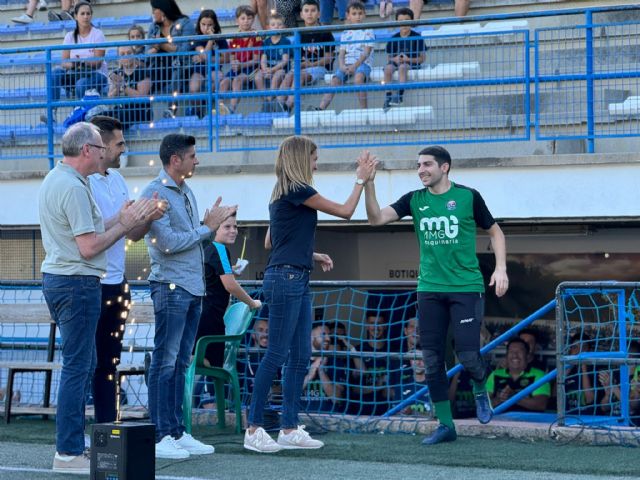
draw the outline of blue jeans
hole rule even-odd
[[[249,415],[249,424],[259,426],[263,425],[263,410],[273,380],[278,370],[286,363],[283,381],[283,410],[280,428],[289,429],[298,427],[298,414],[304,378],[306,374],[311,354],[311,326],[312,322],[311,299],[309,288],[309,271],[289,266],[268,267],[265,273],[263,285],[264,298],[269,309],[269,342],[266,353],[256,373]]]
[[[84,450],[84,433],[86,396],[95,364],[95,334],[101,307],[101,286],[99,277],[78,275],[69,276],[43,273],[43,293],[51,315],[60,331],[62,343],[62,358],[63,362],[58,393],[56,420],[56,450],[60,453],[79,456]]]
[[[154,348],[148,378],[148,392],[150,416],[156,427],[156,441],[160,441],[164,436],[170,435],[178,439],[184,432],[182,404],[183,400],[186,371],[190,363],[201,311],[202,297],[193,295],[181,287],[159,282],[150,282],[151,297],[154,305],[155,325]]]
[[[329,25],[332,23],[334,11],[334,8],[338,10],[338,17],[341,21],[345,19],[346,15],[346,11],[348,2],[347,0],[320,0],[320,21],[322,25]]]
[[[102,95],[107,94],[108,84],[108,78],[99,71],[77,72],[73,70],[69,70],[62,68],[55,68],[52,71],[51,85],[52,83],[52,100],[56,101],[60,99],[62,89],[74,88],[76,99],[82,99],[87,89],[96,89]]]

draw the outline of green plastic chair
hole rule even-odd
[[[255,313],[246,304],[239,302],[230,306],[224,314],[225,335],[206,336],[199,339],[196,345],[195,354],[186,374],[183,404],[183,418],[186,431],[191,434],[192,424],[192,402],[196,375],[203,375],[214,378],[214,383],[218,420],[217,424],[219,428],[225,428],[225,420],[226,402],[224,389],[225,383],[229,383],[232,389],[234,406],[236,418],[236,433],[240,433],[242,429],[242,417],[240,387],[236,366],[237,352]],[[222,367],[209,367],[204,365],[204,357],[209,344],[225,342],[224,363]]]

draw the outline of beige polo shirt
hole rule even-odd
[[[41,267],[43,273],[62,275],[91,275],[101,277],[106,271],[107,261],[105,251],[88,260],[82,259],[75,237],[84,234],[94,232],[98,234],[105,232],[102,216],[90,190],[89,181],[69,165],[60,162],[46,175],[39,192],[39,214],[43,244],[46,255]]]

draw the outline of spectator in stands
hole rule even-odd
[[[186,57],[175,55],[164,55],[166,54],[187,52],[190,48],[189,42],[177,42],[173,40],[181,36],[193,36],[195,32],[194,25],[190,18],[182,13],[175,0],[150,0],[153,22],[148,33],[148,39],[164,39],[161,43],[147,46],[146,53],[152,56],[149,61],[153,88],[153,92],[177,94],[180,90],[180,86],[182,79],[182,71],[181,67],[185,62]],[[178,105],[174,102],[170,102],[167,109],[163,113],[163,118],[174,118]]]
[[[266,38],[263,43],[263,47],[259,69],[255,77],[255,85],[258,90],[264,90],[268,88],[272,90],[278,90],[289,70],[290,57],[291,51],[291,42],[286,38],[281,35],[271,35]],[[262,112],[286,111],[286,97],[279,97],[279,102],[273,103],[274,97],[268,96],[262,106]],[[278,14],[273,14],[269,20],[269,30],[274,31],[282,30],[284,27],[284,21],[282,16]]]
[[[337,10],[338,18],[342,23],[345,19],[348,5],[348,0],[320,0],[320,23],[323,25],[331,25],[334,17],[334,10]]]
[[[261,54],[259,49],[253,50],[245,50],[248,48],[262,46],[262,41],[260,37],[253,35],[249,35],[244,37],[236,37],[229,40],[229,45],[230,49],[241,49],[231,53],[231,67],[220,84],[220,92],[226,92],[231,89],[235,92],[239,92],[252,83],[260,63],[260,58]],[[252,26],[255,15],[254,11],[247,5],[242,5],[236,8],[235,14],[239,32],[244,33],[254,32]],[[231,99],[228,109],[221,101],[219,107],[220,111],[224,113],[234,113],[241,98],[235,97]]]
[[[388,354],[390,350],[389,339],[387,335],[389,322],[384,316],[377,312],[369,312],[366,319],[365,334],[365,340],[361,343],[359,351],[363,354],[362,359],[362,371],[353,373],[352,378],[355,385],[351,390],[352,395],[350,405],[352,413],[363,415],[383,415],[390,407],[390,401],[397,397],[395,389],[399,386],[400,364],[397,358],[391,358]]]
[[[152,223],[151,228],[145,239],[150,257],[151,271],[149,278],[151,297],[154,304],[155,324],[154,348],[148,377],[149,403],[150,418],[155,425],[156,438],[155,453],[157,458],[186,458],[193,455],[214,453],[214,448],[195,439],[186,432],[183,424],[182,399],[184,391],[186,369],[190,363],[205,292],[203,254],[202,242],[210,240],[212,235],[229,216],[235,213],[236,207],[220,206],[221,197],[210,209],[206,209],[201,226],[195,197],[185,180],[191,178],[198,163],[195,147],[196,140],[193,136],[178,134],[169,134],[162,139],[159,152],[163,167],[158,176],[142,192],[142,198],[150,198],[157,193],[159,198],[169,203],[167,214]]]
[[[494,407],[503,403],[514,395],[540,379],[544,376],[544,371],[527,365],[528,344],[519,338],[514,338],[507,343],[506,367],[494,370],[489,376],[487,382],[487,390],[491,397],[491,402]],[[511,411],[545,411],[551,392],[550,383],[542,385],[507,410]]]
[[[612,369],[610,368],[599,371],[597,375],[599,385],[602,387],[597,401],[598,405],[598,413],[602,415],[614,416],[618,416],[622,415],[622,393],[620,377],[621,377],[621,368]],[[638,385],[638,368],[628,367],[629,381],[629,414],[634,417],[640,413],[640,385]],[[628,357],[637,359],[640,352],[640,345],[635,340],[628,345]],[[636,417],[635,422],[639,421]]]
[[[420,69],[425,60],[426,44],[418,32],[412,30],[410,26],[402,26],[398,33],[394,34],[390,40],[386,45],[386,51],[388,58],[388,62],[384,69],[384,82],[386,86],[392,83],[394,73],[398,71],[398,83],[407,83],[409,69]],[[403,104],[404,89],[386,92],[383,108],[387,109],[392,106]],[[401,8],[396,11],[396,21],[408,21],[413,20],[413,12],[408,8]]]
[[[325,75],[332,69],[335,49],[335,39],[332,33],[328,31],[322,31],[308,32],[303,28],[300,32],[301,54],[301,63],[300,82],[301,86],[310,85],[323,80]],[[317,0],[303,0],[300,14],[305,27],[321,26],[318,22],[320,14],[320,8]],[[292,87],[294,80],[294,72],[290,71],[285,77],[282,84],[283,89]],[[294,103],[294,96],[290,95],[285,102],[288,110],[292,110]]]
[[[70,50],[63,50],[61,66],[53,69],[51,78],[52,100],[59,101],[63,87],[68,93],[75,91],[76,99],[82,99],[87,90],[94,89],[101,95],[106,94],[108,89],[107,66],[103,58],[105,54],[105,49],[95,48],[78,48]],[[98,44],[107,41],[102,31],[94,27],[91,22],[93,13],[91,5],[84,1],[80,1],[75,5],[76,24],[75,29],[67,33],[64,38],[63,45]],[[54,108],[54,121],[56,121]]]
[[[460,17],[464,17],[468,12],[470,6],[471,0],[454,0],[454,11],[456,16]],[[421,14],[426,0],[409,0],[410,9],[413,11],[415,19],[420,19]]]
[[[216,39],[205,39],[191,42],[191,49],[197,53],[191,56],[190,62],[187,68],[187,77],[189,81],[189,94],[196,94],[200,93],[209,70],[212,76],[212,84],[214,91],[216,82],[222,80],[222,64],[227,63],[228,55],[226,51],[229,47],[227,41],[221,37]],[[216,13],[210,9],[203,9],[196,22],[195,35],[212,35],[221,33],[221,28]],[[199,100],[193,100],[186,113],[187,116],[195,115],[202,119],[207,113],[205,109],[206,102]],[[211,56],[210,63],[208,59],[209,51]],[[215,51],[219,51],[217,57]]]
[[[132,46],[127,45],[118,47],[118,68],[112,72],[109,77],[111,81],[108,96],[112,98],[139,98],[148,97],[151,91],[151,74],[141,63],[141,59],[134,58],[134,50]],[[113,110],[104,114],[118,119],[125,130],[137,123],[144,123],[152,121],[152,111],[151,104],[147,102],[132,102],[114,106]]]
[[[96,423],[112,422],[116,420],[116,386],[118,379],[116,369],[120,361],[124,326],[130,309],[131,296],[128,283],[125,277],[125,238],[123,237],[106,251],[107,263],[106,273],[101,279],[102,301],[95,339],[97,362],[93,380],[93,393]],[[118,220],[118,213],[125,203],[129,202],[129,191],[123,177],[117,170],[120,166],[120,156],[127,150],[123,134],[123,126],[117,119],[105,116],[96,116],[91,119],[91,123],[99,128],[103,144],[106,148],[98,166],[98,172],[88,176],[92,194],[106,225]],[[143,199],[140,201],[149,201],[158,206],[144,224],[128,232],[126,238],[133,241],[142,239],[150,227],[151,222],[162,217],[166,209],[166,202]]]
[[[105,224],[90,189],[88,176],[97,172],[105,151],[99,130],[95,125],[79,122],[68,129],[63,136],[61,143],[63,158],[46,176],[39,191],[39,214],[45,257],[41,269],[43,276],[43,293],[52,318],[56,322],[61,337],[63,363],[58,391],[56,422],[56,452],[53,463],[53,471],[82,474],[89,474],[89,458],[84,453],[84,431],[86,394],[93,371],[96,329],[101,308],[101,290],[100,279],[107,270],[107,258],[105,251],[134,228],[146,222],[146,218],[155,208],[154,202],[125,202],[114,221]]]
[[[302,393],[302,386],[311,354],[310,338],[312,319],[311,295],[309,289],[309,276],[315,260],[325,272],[333,269],[333,262],[328,255],[313,252],[318,211],[347,219],[353,215],[362,191],[363,177],[367,179],[375,167],[376,159],[364,151],[358,159],[356,173],[358,179],[344,204],[332,202],[319,194],[311,185],[317,165],[317,146],[308,137],[294,136],[285,139],[279,148],[275,168],[277,180],[273,190],[269,207],[270,225],[265,238],[265,247],[271,250],[263,281],[265,300],[269,307],[269,319],[270,339],[269,346],[257,372],[248,421],[249,427],[245,433],[244,448],[260,452],[276,452],[283,448],[321,448],[323,443],[310,437],[298,420],[299,399]],[[277,444],[263,429],[263,408],[272,380],[285,363],[282,425]]]
[[[46,0],[28,0],[28,1],[25,13],[17,17],[11,18],[12,22],[19,24],[29,24],[33,22],[36,10],[43,11],[48,8]]]
[[[302,409],[308,412],[335,412],[339,410],[341,401],[345,397],[345,393],[347,380],[343,360],[327,353],[320,353],[331,351],[332,347],[329,328],[323,325],[318,325],[311,330],[311,349],[312,353],[309,369],[303,383]]]
[[[528,349],[527,364],[534,367],[544,371],[546,370],[546,366],[540,360],[538,356],[538,346],[539,348],[538,338],[539,334],[536,330],[529,328],[521,330],[518,337],[527,343]]]
[[[404,346],[403,351],[408,352],[420,349],[419,342],[419,335],[418,318],[412,317],[407,320],[404,326],[403,331],[405,339],[404,340]]]
[[[564,373],[565,409],[567,414],[574,414],[584,412],[584,408],[593,405],[595,397],[595,391],[592,379],[596,378],[594,368],[584,361],[578,365],[572,364]],[[588,352],[590,347],[590,339],[585,332],[575,332],[569,338],[569,355],[579,355],[577,354]],[[522,338],[522,331],[519,337]]]
[[[74,7],[78,4],[73,0],[61,0],[61,9],[59,13],[57,13],[53,10],[49,10],[48,15],[48,19],[52,22],[72,20],[74,19],[74,14],[78,12],[74,12]]]
[[[421,352],[414,350],[408,352],[410,369],[407,372],[403,367],[401,384],[401,400],[405,400],[426,386],[426,371]],[[428,417],[433,416],[433,409],[428,392],[420,398],[415,400],[413,404],[407,406],[402,412],[405,415]],[[403,366],[405,361],[403,358]]]
[[[128,40],[134,41],[138,41],[146,39],[146,33],[143,27],[139,25],[133,25],[128,29],[127,36]],[[136,45],[132,47],[133,53],[137,55],[144,53],[145,48],[144,45]],[[139,59],[139,61],[144,61],[143,59]]]
[[[338,59],[339,65],[331,80],[331,86],[340,86],[349,78],[354,77],[354,84],[359,85],[366,83],[370,75],[372,66],[372,58],[375,35],[372,29],[346,30],[342,33]],[[348,5],[346,23],[352,25],[361,24],[366,16],[364,4],[358,0],[354,0]],[[328,93],[323,96],[318,110],[326,110],[334,97],[335,93]],[[357,97],[361,108],[367,108],[367,91],[357,91]]]
[[[196,340],[207,335],[225,335],[224,315],[229,305],[230,295],[249,306],[253,311],[261,307],[261,300],[255,300],[240,286],[235,277],[239,266],[232,267],[228,246],[234,244],[238,233],[236,215],[231,215],[223,222],[215,233],[213,242],[206,241],[204,248],[204,265],[206,292],[203,302],[202,311],[197,331]],[[221,367],[223,364],[225,347],[224,343],[217,343],[208,346],[204,361],[212,366]]]

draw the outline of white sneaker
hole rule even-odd
[[[176,444],[185,450],[190,454],[194,455],[198,455],[213,454],[215,450],[212,445],[205,444],[197,440],[191,435],[185,432],[179,439],[175,441]]]
[[[316,440],[310,437],[309,433],[304,430],[305,426],[301,425],[295,430],[285,435],[284,430],[280,430],[278,437],[277,442],[283,449],[316,449],[321,448],[325,445],[322,441]]]
[[[18,24],[29,24],[33,22],[34,21],[33,17],[31,17],[25,13],[23,13],[23,14],[17,17],[12,18],[11,21]]]
[[[190,453],[179,445],[175,439],[170,435],[166,435],[161,441],[155,444],[155,458],[182,459],[190,457]]]
[[[272,439],[262,427],[258,427],[253,434],[249,434],[249,429],[245,430],[244,443],[244,448],[253,451],[261,453],[272,453],[280,451],[282,447]]]
[[[90,472],[90,459],[84,454],[75,456],[67,455],[63,455],[56,452],[54,458],[52,470],[58,472],[72,474],[88,475]]]
[[[48,6],[46,1],[44,0],[39,0],[38,5],[37,3],[37,8],[39,11],[43,11],[47,10]]]

